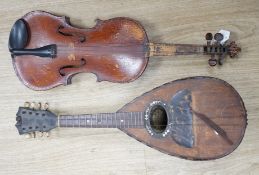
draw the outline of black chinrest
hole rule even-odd
[[[28,32],[26,24],[24,20],[22,19],[20,19],[16,21],[11,30],[9,38],[9,49],[10,51],[14,49],[21,49],[25,48],[28,41]]]
[[[40,48],[26,49],[25,48],[28,42],[29,38],[29,34],[26,22],[22,19],[20,19],[16,21],[11,30],[9,38],[9,50],[11,53],[13,59],[15,56],[26,55],[32,55],[41,57],[54,58],[56,57],[57,50],[55,44],[52,44],[41,47]]]

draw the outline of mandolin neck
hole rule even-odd
[[[119,112],[115,113],[106,113],[92,114],[72,115],[61,115],[58,117],[57,126],[62,127],[72,127],[93,128],[143,128],[144,126],[144,113],[142,112]]]
[[[188,44],[171,44],[153,43],[149,43],[149,56],[166,56],[179,55],[183,55],[200,54],[204,54],[205,52],[203,48],[207,46],[200,45]]]

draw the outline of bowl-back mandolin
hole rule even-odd
[[[146,32],[139,22],[130,18],[120,17],[107,20],[97,20],[97,24],[92,28],[82,29],[74,27],[69,23],[69,18],[56,16],[46,12],[40,11],[34,11],[27,14],[20,19],[16,21],[11,30],[9,38],[9,49],[12,56],[14,69],[20,80],[28,87],[35,90],[46,90],[62,84],[65,85],[70,84],[72,76],[78,73],[85,72],[91,72],[97,76],[97,81],[107,81],[121,83],[133,81],[139,77],[145,69],[150,56],[164,56],[190,54],[202,54],[211,55],[209,62],[210,66],[223,63],[225,56],[235,57],[240,50],[234,42],[226,43],[222,43],[223,35],[217,32],[214,36],[210,33],[206,34],[207,44],[203,45],[185,44],[162,44],[149,42]]]
[[[223,80],[207,77],[191,77],[170,82],[154,89],[138,97],[123,107],[115,113],[83,114],[81,115],[56,115],[44,107],[44,110],[34,104],[32,108],[27,102],[25,107],[20,107],[17,113],[16,122],[16,126],[20,134],[32,133],[34,136],[36,131],[43,132],[47,132],[57,127],[94,128],[118,128],[130,136],[151,147],[165,153],[183,158],[194,160],[205,160],[216,159],[227,155],[237,148],[241,142],[245,132],[247,121],[246,109],[240,96],[234,88]]]

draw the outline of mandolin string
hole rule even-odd
[[[107,115],[111,115],[115,114],[115,113],[98,113],[94,114],[87,114],[71,115],[61,115],[61,117],[70,117],[74,119],[78,119],[78,115],[80,119],[80,117],[85,117],[85,116],[89,117],[93,117],[97,116],[99,117]],[[245,113],[241,113],[239,114],[244,114],[239,116],[238,117],[236,116],[228,115],[230,116],[218,117],[209,117],[207,118],[214,119],[225,119],[232,118],[236,118],[240,117],[240,118],[244,115],[245,115]],[[127,116],[126,115],[132,112],[122,112],[124,113],[120,113],[119,114],[123,115],[125,114],[126,118],[130,118]],[[145,116],[142,116],[142,120],[143,118]],[[134,114],[134,112],[131,113]],[[110,116],[108,116],[109,119]],[[118,114],[118,113],[116,113],[117,114]]]
[[[192,123],[186,123],[172,122],[166,125],[156,125],[154,126],[159,126],[176,125],[187,125],[200,126],[204,125],[208,126],[208,124],[207,124],[201,120],[201,122],[194,121],[196,122]],[[79,123],[79,122],[83,124],[85,120],[85,118],[80,118],[79,120],[76,116],[75,118],[70,118],[64,119],[66,118],[60,118],[59,121],[63,120],[63,121],[67,122],[65,121],[72,121],[74,124],[75,122]],[[218,120],[217,122],[214,121],[216,125],[223,126],[241,126],[244,124],[225,124],[225,121],[221,121],[224,123],[222,124],[220,124]],[[111,124],[109,125],[114,125],[113,123],[109,123],[105,122],[106,120],[103,120],[104,122],[97,123],[98,124],[94,123],[92,124],[95,124],[97,126]],[[130,120],[125,120],[124,119],[123,126],[125,122],[126,123],[128,122],[126,121],[132,121]],[[143,125],[129,125],[130,126],[145,126]],[[92,121],[94,122],[96,121],[95,116]],[[118,124],[119,122],[120,124],[120,120],[116,120]],[[127,125],[129,124],[126,124],[125,125],[125,126],[129,126]],[[237,117],[233,117],[231,118],[235,118]],[[88,119],[86,120],[90,120],[92,119]],[[86,124],[89,125],[91,124]],[[109,121],[111,121],[110,119]]]

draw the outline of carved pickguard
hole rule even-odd
[[[191,105],[192,101],[191,93],[189,90],[185,89],[184,90],[178,91],[172,98],[170,106],[172,122],[168,124],[170,124],[171,125],[170,130],[170,134],[172,138],[173,139],[179,144],[188,148],[192,148],[194,143],[193,126],[192,119],[193,117]]]

